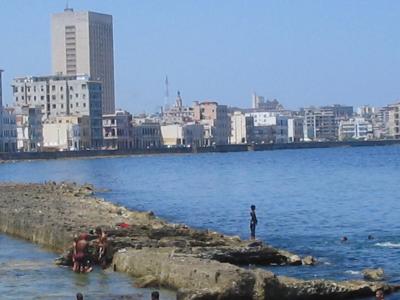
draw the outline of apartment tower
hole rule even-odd
[[[86,74],[90,76],[92,80],[100,81],[102,85],[102,108],[103,114],[111,114],[115,112],[114,77],[113,36],[113,21],[111,15],[89,12],[76,12],[70,8],[66,8],[63,12],[52,15],[52,66],[54,74],[59,75],[81,75]]]

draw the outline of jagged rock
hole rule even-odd
[[[289,264],[292,265],[301,265],[302,263],[302,258],[301,260],[300,256],[296,255],[293,255],[289,257],[288,260]]]
[[[315,258],[311,256],[307,256],[305,257],[300,261],[302,261],[302,265],[314,265],[316,262]]]
[[[362,272],[363,275],[365,280],[374,281],[383,281],[385,277],[384,272],[385,271],[381,268],[377,268],[379,269],[364,269]]]
[[[153,287],[157,286],[158,280],[155,276],[151,275],[145,275],[147,276],[140,277],[135,280],[135,286],[139,288],[142,288]]]

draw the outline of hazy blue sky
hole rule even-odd
[[[112,14],[114,18],[114,48],[117,107],[135,112],[154,111],[164,103],[164,77],[168,74],[170,84],[171,104],[177,90],[181,91],[184,102],[189,104],[195,100],[213,99],[226,104],[245,107],[250,105],[252,91],[269,98],[278,98],[287,108],[335,103],[384,105],[393,102],[400,97],[400,1],[330,1],[202,0],[140,0],[70,0],[70,5],[77,10],[89,10]],[[0,67],[6,70],[3,86],[5,90],[5,101],[11,103],[11,79],[16,76],[27,75],[46,75],[51,73],[50,40],[50,13],[62,11],[65,6],[64,0],[0,0]]]

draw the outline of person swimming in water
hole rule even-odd
[[[89,247],[88,238],[88,234],[82,233],[78,238],[74,240],[73,247],[73,263],[74,261],[73,269],[75,272],[82,273],[86,273],[92,271],[92,266],[91,268],[88,253],[88,245]]]
[[[256,226],[258,222],[256,215],[255,209],[256,209],[255,205],[251,205],[251,209],[250,216],[251,216],[250,223],[251,239],[254,240],[255,238],[255,234]]]

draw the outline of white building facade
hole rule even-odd
[[[43,115],[43,121],[57,117],[68,116],[90,116],[91,140],[91,144],[90,148],[98,149],[102,147],[103,140],[102,123],[102,87],[100,82],[90,80],[89,76],[46,76],[42,77],[26,77],[13,79],[13,92],[14,106],[21,107],[28,106],[32,108],[37,106],[41,107]]]

